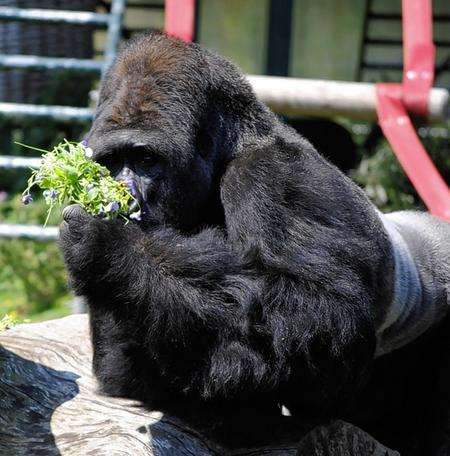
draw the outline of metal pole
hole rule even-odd
[[[46,57],[27,55],[0,55],[0,68],[14,68],[37,69],[60,70],[73,70],[97,73],[101,72],[104,66],[104,62],[87,59],[66,58]]]
[[[0,103],[0,117],[4,116],[10,119],[21,120],[28,118],[35,118],[52,119],[61,122],[80,122],[84,123],[92,120],[93,114],[92,110],[88,108],[61,106],[36,105],[15,103]]]
[[[28,9],[4,6],[0,6],[0,19],[7,20],[54,23],[60,23],[78,25],[90,25],[106,27],[108,25],[109,17],[107,14],[102,14],[83,11],[67,11],[44,9]]]
[[[58,227],[42,227],[30,225],[10,224],[0,224],[0,237],[17,238],[29,238],[44,241],[53,240],[57,239],[59,231]]]
[[[111,9],[109,21],[106,44],[105,49],[105,66],[104,71],[110,65],[115,57],[121,36],[121,32],[123,20],[124,11],[125,11],[126,0],[112,0]]]
[[[38,168],[40,165],[41,159],[39,158],[24,157],[10,156],[0,156],[0,167],[7,168]]]

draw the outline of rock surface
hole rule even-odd
[[[383,446],[362,430],[345,422],[337,421],[328,426],[318,427],[288,444],[274,444],[270,447],[235,450],[227,450],[210,441],[196,431],[175,418],[145,409],[133,401],[102,396],[96,390],[96,383],[91,371],[91,348],[86,315],[75,315],[42,323],[24,324],[0,333],[0,455],[5,456],[41,455],[86,456],[90,455],[161,456],[265,455],[270,456],[293,455],[322,456],[392,456],[400,454]]]

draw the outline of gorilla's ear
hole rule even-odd
[[[204,65],[205,71],[203,75],[204,91],[205,96],[201,114],[197,119],[197,132],[196,143],[198,152],[204,159],[209,160],[215,158],[226,164],[235,156],[239,145],[254,142],[255,138],[266,136],[272,130],[275,120],[275,116],[256,97],[251,86],[245,77],[234,64],[221,57],[205,51],[204,57]]]
[[[197,131],[195,141],[195,145],[197,153],[206,161],[212,160],[215,155],[215,145],[217,141],[215,137],[216,133],[216,129],[213,121],[204,119],[206,121],[201,122]]]
[[[231,121],[219,102],[211,100],[205,107],[198,121],[195,142],[197,152],[206,162],[214,162],[218,160],[225,160],[231,156],[230,132],[237,127],[232,125]]]

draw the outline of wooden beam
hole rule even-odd
[[[315,116],[329,118],[340,116],[356,120],[377,121],[375,84],[365,83],[306,79],[249,75],[248,79],[258,97],[274,111],[283,115],[302,116]],[[449,93],[446,89],[435,88],[431,90],[428,107],[429,111],[428,122],[442,122],[449,118]]]

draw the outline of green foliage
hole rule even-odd
[[[40,168],[32,172],[27,188],[24,192],[23,202],[27,204],[32,201],[30,191],[35,185],[44,190],[43,194],[46,202],[49,206],[48,217],[50,216],[52,208],[56,205],[60,206],[74,203],[79,204],[89,213],[93,215],[102,215],[106,217],[124,216],[130,211],[130,204],[133,199],[124,183],[116,181],[110,174],[109,170],[98,163],[90,159],[93,150],[84,147],[81,143],[71,143],[66,140],[53,148],[51,152],[43,152]]]
[[[351,177],[363,188],[374,203],[384,212],[409,209],[415,209],[426,210],[420,198],[400,165],[387,141],[383,139],[372,155],[365,154],[359,166]],[[435,137],[429,135],[421,140],[429,155],[446,182],[450,185],[450,140],[446,137]]]
[[[58,124],[49,121],[45,128],[40,125],[35,125],[36,120],[24,120],[19,128],[12,124],[6,119],[0,118],[0,143],[1,153],[7,155],[26,157],[34,157],[39,156],[43,153],[18,145],[22,143],[32,144],[39,148],[51,149],[66,138],[75,138],[82,137],[86,128],[79,125],[71,124]],[[29,176],[29,171],[22,169],[10,169],[0,168],[0,189],[11,193],[20,191],[21,192],[26,185],[27,180]]]
[[[9,314],[7,314],[0,318],[0,332],[4,331],[13,327],[21,323],[27,322],[30,320],[24,320],[18,317],[16,312],[12,312]]]
[[[0,239],[0,317],[7,313],[16,312],[18,317],[29,317],[33,320],[66,315],[70,313],[66,304],[70,297],[66,284],[67,278],[61,257],[56,243],[21,239]],[[44,223],[46,216],[46,207],[42,198],[25,210],[21,201],[19,194],[11,199],[0,203],[0,222],[38,224]],[[51,223],[56,223],[57,216],[53,216],[50,220]]]

